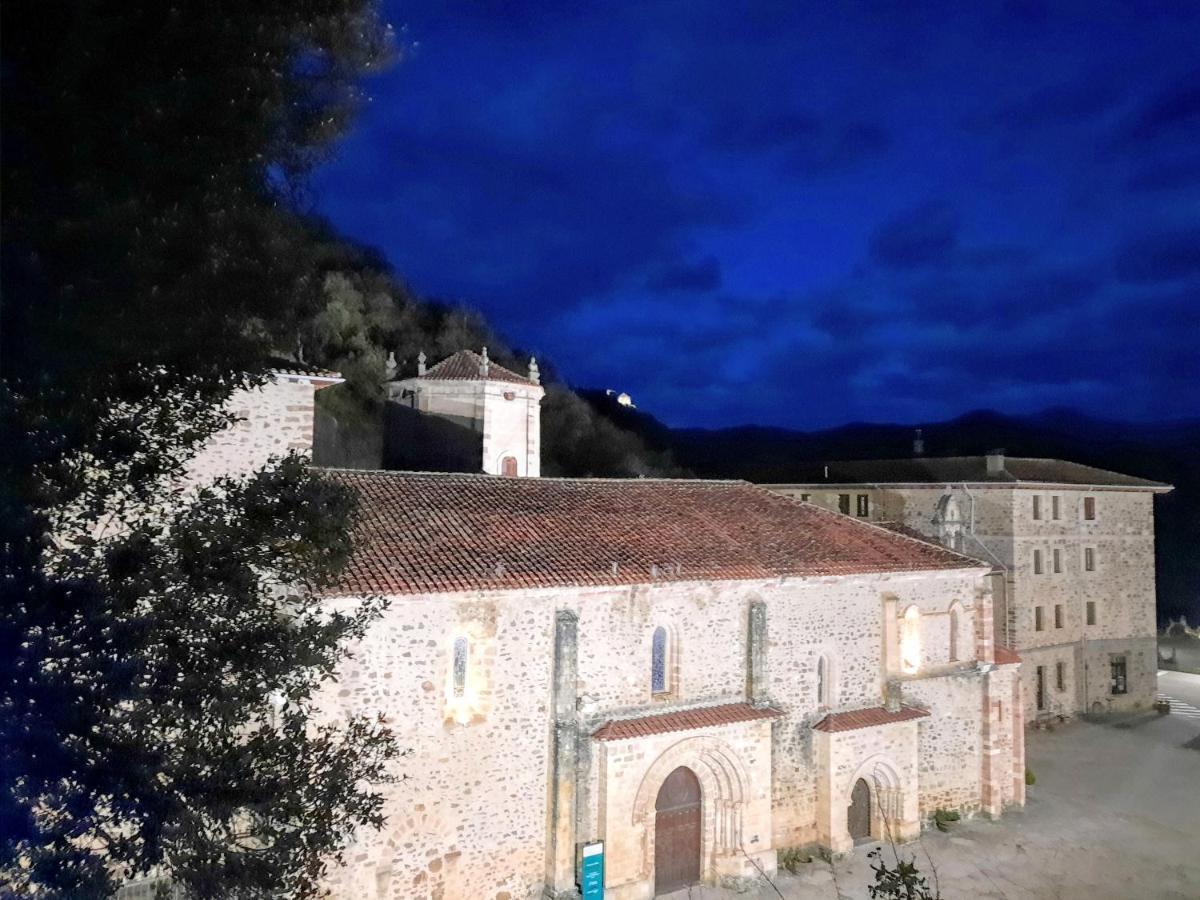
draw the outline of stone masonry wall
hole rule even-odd
[[[896,616],[913,604],[922,612],[921,672],[903,682],[906,698],[932,706],[934,716],[920,720],[921,786],[920,810],[942,805],[978,808],[981,679],[966,672],[975,666],[974,622],[983,570],[751,582],[667,583],[629,587],[397,597],[326,695],[327,715],[383,711],[412,755],[396,766],[408,779],[387,789],[387,828],[381,833],[364,833],[347,856],[350,866],[332,879],[336,897],[371,898],[527,898],[540,892],[546,872],[552,765],[552,664],[556,609],[572,609],[578,616],[578,694],[579,734],[576,844],[605,836],[606,796],[628,776],[589,734],[609,719],[746,699],[747,622],[751,601],[762,600],[767,608],[767,699],[786,713],[781,720],[753,725],[727,739],[752,782],[773,771],[770,815],[745,812],[743,835],[765,854],[776,847],[810,843],[818,838],[818,788],[813,723],[819,719],[815,660],[826,654],[834,709],[879,705],[896,650],[885,648],[885,610]],[[669,691],[657,695],[650,692],[652,632],[661,625],[669,631]],[[959,660],[949,660],[947,627],[952,603],[960,619]],[[455,640],[468,639],[464,685],[457,691],[454,670]],[[652,754],[650,743],[613,752]],[[870,728],[854,741],[872,741]]]
[[[187,479],[191,484],[203,484],[222,476],[245,474],[261,469],[272,457],[282,456],[293,450],[307,454],[312,451],[316,383],[310,378],[280,374],[259,389],[238,391],[230,398],[229,407],[239,419],[236,424],[214,436],[189,464]]]

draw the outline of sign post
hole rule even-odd
[[[594,841],[584,845],[582,849],[582,863],[581,884],[583,900],[603,900],[604,894],[604,847],[602,841]]]

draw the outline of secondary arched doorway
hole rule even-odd
[[[701,873],[702,811],[700,782],[690,768],[681,765],[669,774],[658,791],[655,807],[655,894],[667,893],[699,882]]]
[[[851,794],[851,801],[848,808],[847,819],[848,830],[851,838],[854,842],[871,839],[871,795],[870,788],[866,780],[860,778],[855,782]]]

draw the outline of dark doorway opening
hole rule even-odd
[[[856,842],[871,839],[871,797],[869,785],[864,779],[858,779],[853,787],[851,795],[851,801],[848,811],[848,828],[851,838]]]
[[[667,893],[699,882],[701,871],[702,810],[700,785],[694,773],[686,767],[678,767],[666,778],[657,795],[655,829],[655,894]]]

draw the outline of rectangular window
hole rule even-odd
[[[1095,497],[1084,497],[1084,519],[1090,521],[1095,520],[1096,516],[1096,510]]]
[[[1035,520],[1041,520],[1041,496],[1035,494],[1032,498],[1032,518]]]
[[[1038,549],[1033,550],[1034,574],[1043,574],[1043,566],[1042,551]]]
[[[1121,695],[1127,693],[1126,664],[1126,659],[1124,655],[1111,657],[1110,666],[1111,670],[1110,693],[1113,695]]]
[[[1045,710],[1045,666],[1038,666],[1036,669],[1036,692],[1037,710]]]
[[[800,500],[803,502],[809,502],[811,494],[807,493],[802,493],[800,496]]]
[[[869,495],[865,494],[859,494],[857,497],[857,505],[856,509],[858,517],[868,517],[869,513]]]
[[[1034,609],[1035,615],[1035,631],[1044,631],[1043,612],[1043,607],[1039,606]]]
[[[1059,574],[1062,572],[1062,559],[1061,550],[1057,548],[1053,550],[1053,569],[1054,573]]]
[[[1095,550],[1091,547],[1086,547],[1084,550],[1084,570],[1087,572],[1095,572]]]
[[[839,512],[846,515],[850,515],[850,494],[839,494],[838,501],[838,506]]]
[[[1059,692],[1065,691],[1065,676],[1066,666],[1064,662],[1058,662],[1056,665],[1056,687]]]
[[[1060,519],[1060,496],[1054,494],[1051,498],[1051,509],[1052,519],[1056,520]]]
[[[1086,606],[1086,625],[1096,625],[1096,606],[1095,601],[1087,601]]]
[[[1061,604],[1056,604],[1054,609],[1055,613],[1055,625],[1056,629],[1060,629],[1064,626],[1063,607]]]

